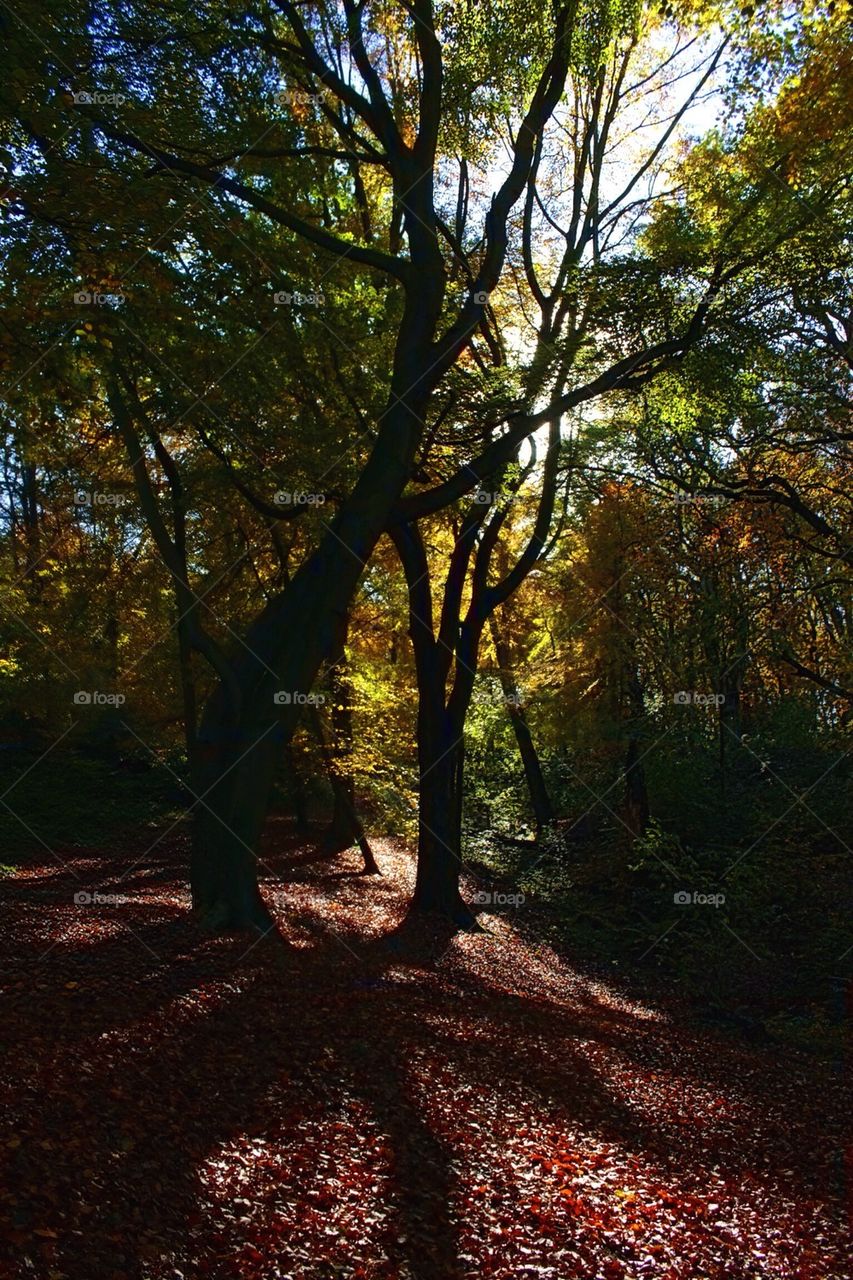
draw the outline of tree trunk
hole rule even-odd
[[[419,697],[418,726],[419,794],[417,872],[411,910],[441,915],[461,928],[472,928],[477,921],[460,894],[459,882],[462,868],[462,808],[464,769],[464,744],[461,725],[447,714],[444,705],[443,690],[433,677],[433,653],[421,653],[417,662]]]
[[[633,659],[627,674],[629,713],[628,743],[625,760],[625,789],[626,823],[634,837],[642,835],[648,827],[650,811],[646,781],[641,754],[642,731],[645,721],[645,704],[642,687],[636,665]]]
[[[493,614],[490,619],[490,628],[496,655],[501,686],[522,763],[537,832],[537,839],[546,827],[554,821],[555,812],[523,707],[518,697],[516,685],[513,679],[508,647],[500,637],[495,618]]]
[[[192,850],[191,879],[193,911],[202,927],[216,931],[253,927],[267,932],[274,924],[258,888],[256,851],[266,817],[277,755],[282,745],[271,732],[257,728],[247,747],[239,732],[224,730],[218,742],[204,734],[200,735],[197,754],[202,782],[195,808],[195,829]]]
[[[333,657],[330,673],[331,718],[332,740],[327,748],[319,713],[316,718],[317,735],[324,757],[333,794],[333,815],[325,837],[326,845],[336,851],[357,843],[361,851],[366,874],[381,874],[355,805],[355,790],[351,767],[353,743],[352,720],[352,703],[346,649],[349,627],[349,614],[341,627],[337,652]]]
[[[351,778],[341,776],[330,769],[328,776],[333,795],[333,809],[331,819],[323,837],[324,842],[331,851],[339,851],[347,848],[356,841],[356,832],[352,819],[355,809],[354,788]]]
[[[416,883],[411,906],[412,911],[438,913],[463,928],[470,928],[475,922],[475,918],[461,896],[459,882],[462,868],[461,845],[461,788],[463,769],[463,750],[457,745],[422,776],[420,786],[417,867]]]
[[[303,833],[307,832],[309,826],[305,787],[302,775],[296,761],[292,742],[287,742],[284,747],[284,758],[286,770],[292,790],[293,815],[298,832]]]
[[[640,760],[639,741],[638,736],[630,736],[625,764],[626,804],[626,823],[634,837],[642,835],[648,827],[650,814],[644,769]]]
[[[413,453],[420,431],[426,401],[419,401],[416,414],[409,395],[386,412],[375,448],[355,488],[315,552],[304,561],[286,587],[268,603],[247,634],[234,664],[234,679],[222,681],[204,707],[199,734],[203,803],[195,807],[200,829],[191,871],[194,907],[201,919],[216,928],[263,924],[269,919],[253,879],[253,851],[257,848],[270,799],[276,758],[293,734],[302,707],[297,695],[307,695],[322,664],[335,650],[335,641],[366,562],[389,521],[392,509],[410,474]],[[417,383],[417,373],[403,362],[408,388]],[[212,860],[210,869],[203,866],[206,856]]]
[[[381,874],[365,831],[355,807],[354,784],[350,774],[340,774],[334,751],[327,745],[319,712],[313,709],[312,723],[326,768],[329,781],[333,794],[333,815],[331,823],[324,836],[324,843],[328,849],[336,852],[357,844],[362,854],[365,874]]]
[[[535,823],[538,839],[555,818],[555,813],[536,749],[523,708],[519,705],[508,702],[507,707],[522,763]]]
[[[22,468],[21,493],[21,502],[26,541],[25,555],[26,559],[26,577],[33,578],[40,558],[40,531],[37,472],[34,465],[23,463]]]
[[[334,809],[332,821],[324,839],[328,847],[334,851],[347,848],[354,843],[358,845],[362,855],[365,874],[381,874],[366,833],[355,806],[351,780],[343,779],[330,772],[329,776],[334,796]],[[348,780],[351,787],[346,788]]]

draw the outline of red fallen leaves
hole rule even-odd
[[[846,1273],[836,1167],[844,1119],[831,1070],[794,1054],[760,1051],[691,1030],[676,1009],[643,1005],[517,935],[504,917],[491,917],[489,936],[391,938],[412,881],[412,859],[388,841],[378,843],[384,878],[377,884],[356,876],[357,858],[300,865],[274,851],[267,891],[287,943],[197,938],[185,920],[178,872],[166,861],[139,869],[120,884],[128,904],[105,919],[69,908],[77,882],[62,870],[23,871],[0,920],[0,946],[6,961],[0,1013],[19,1045],[0,1070],[0,1091],[10,1130],[0,1146],[7,1170],[0,1188],[0,1280],[397,1280],[575,1280],[840,1280]],[[91,860],[71,867],[91,877]]]

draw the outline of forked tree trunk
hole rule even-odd
[[[471,340],[482,319],[482,301],[474,295],[436,342],[445,299],[446,273],[434,197],[436,158],[442,112],[441,55],[433,37],[423,46],[419,128],[413,142],[404,141],[385,100],[381,111],[373,103],[394,189],[395,224],[408,241],[407,261],[392,260],[373,249],[357,248],[362,264],[390,271],[403,286],[403,309],[397,332],[388,396],[368,462],[316,550],[250,627],[234,661],[208,653],[221,682],[204,709],[199,730],[200,786],[195,808],[198,825],[192,867],[193,900],[200,918],[217,927],[259,923],[266,919],[254,875],[255,853],[269,802],[275,758],[294,731],[298,702],[272,704],[276,688],[293,698],[309,693],[321,664],[333,650],[334,631],[344,617],[363,570],[409,480],[424,433],[431,394]],[[535,161],[537,141],[560,98],[569,67],[568,16],[559,13],[555,46],[516,136],[510,171],[491,200],[477,285],[488,294],[500,278],[508,248],[508,217],[523,193]],[[238,184],[237,189],[258,209],[288,227],[292,218],[275,204]],[[164,152],[171,167],[208,182],[212,175],[190,162]],[[334,235],[307,228],[309,240],[334,250],[338,243]],[[357,5],[352,40],[361,40],[361,7]],[[135,137],[128,143],[139,154],[151,149]],[[218,175],[215,181],[234,189],[233,179]],[[391,254],[398,253],[397,232]]]
[[[199,732],[201,789],[195,811],[199,826],[192,867],[193,904],[199,919],[210,928],[268,927],[269,915],[262,903],[254,874],[255,854],[268,810],[277,757],[294,732],[302,707],[297,695],[307,695],[323,662],[334,652],[336,638],[365,564],[389,520],[391,509],[410,475],[412,449],[421,423],[410,423],[411,409],[399,405],[387,414],[376,447],[353,493],[315,552],[304,562],[284,590],[269,603],[249,631],[234,667],[234,678],[219,685],[205,707]],[[409,386],[417,381],[409,369]]]

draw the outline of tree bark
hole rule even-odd
[[[495,616],[491,615],[489,622],[498,665],[501,688],[521,759],[537,832],[537,839],[541,836],[544,829],[554,821],[555,812],[523,707],[518,696],[512,673],[508,646],[501,638]]]
[[[649,826],[650,810],[645,774],[641,754],[642,730],[645,720],[645,704],[642,687],[636,665],[635,657],[632,649],[627,678],[629,716],[628,743],[625,760],[625,787],[626,821],[634,837],[642,835]]]
[[[419,680],[420,699],[419,718],[419,764],[420,770],[416,883],[411,905],[411,911],[438,914],[462,928],[471,928],[477,921],[460,894],[459,884],[462,867],[462,810],[464,767],[464,743],[461,736],[461,727],[452,723],[438,697],[431,697]]]
[[[347,848],[354,843],[358,845],[362,855],[364,873],[381,875],[381,871],[377,863],[370,843],[356,808],[353,793],[347,789],[345,780],[330,772],[329,776],[334,796],[334,810],[332,822],[324,838],[328,847],[334,851]]]
[[[333,815],[331,823],[324,836],[324,845],[335,853],[356,843],[362,854],[365,874],[381,874],[363,825],[358,815],[355,803],[354,785],[351,773],[340,771],[337,749],[327,744],[319,712],[313,707],[311,719],[333,794]],[[336,698],[340,695],[348,697],[340,689],[336,692],[336,685],[344,685],[345,681],[336,681],[332,672],[333,724]],[[351,717],[348,713],[344,718],[345,731],[351,731]],[[348,711],[347,703],[341,703],[340,707]]]
[[[296,761],[292,742],[287,742],[284,747],[284,760],[292,791],[293,815],[297,830],[301,833],[307,832],[309,826],[305,787],[301,773]]]

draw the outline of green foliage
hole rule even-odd
[[[573,69],[579,77],[593,78],[603,66],[615,43],[633,37],[637,34],[643,6],[642,0],[580,0],[575,10],[571,45]]]
[[[553,15],[549,7],[532,0],[456,0],[436,6],[436,28],[440,32],[445,52],[445,90],[449,111],[446,125],[449,143],[463,155],[475,154],[478,143],[487,140],[498,121],[527,97],[547,58],[549,37],[553,28]]]

